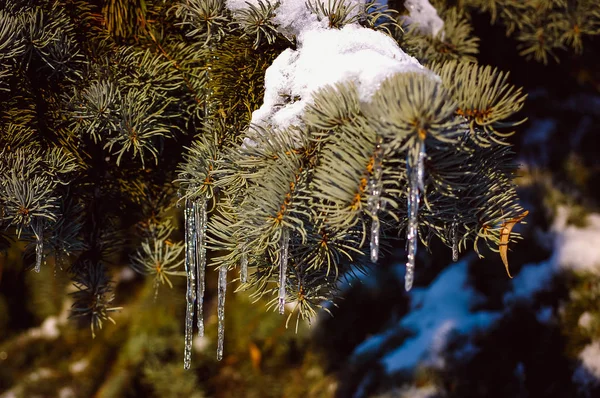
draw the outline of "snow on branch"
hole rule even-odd
[[[423,34],[429,34],[434,37],[442,30],[444,23],[442,19],[438,15],[436,9],[432,6],[428,0],[406,0],[404,4],[407,9],[409,10],[410,14],[404,21],[408,24],[418,24],[419,31]]]

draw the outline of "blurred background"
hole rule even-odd
[[[473,14],[474,34],[481,39],[478,61],[511,72],[510,81],[529,93],[522,115],[528,118],[511,139],[519,166],[517,182],[523,207],[530,211],[525,223],[516,227],[523,239],[510,246],[509,257],[513,279],[508,278],[498,253],[483,250],[484,258],[478,258],[471,249],[454,262],[450,250],[435,241],[419,250],[414,289],[407,294],[403,288],[405,252],[401,245],[390,250],[368,274],[355,277],[342,286],[342,297],[320,312],[310,325],[291,319],[268,311],[245,293],[235,293],[235,281],[227,289],[224,360],[216,360],[216,273],[208,274],[206,304],[206,337],[195,337],[191,370],[183,370],[185,302],[185,277],[172,277],[173,289],[161,284],[156,296],[153,281],[134,272],[126,261],[114,275],[115,306],[124,307],[92,337],[88,321],[68,318],[75,289],[67,274],[50,258],[39,274],[27,270],[34,256],[22,243],[14,243],[0,259],[0,398],[27,397],[532,397],[600,397],[600,129],[600,48],[598,38],[590,37],[582,55],[565,50],[559,54],[560,62],[542,63],[520,57],[517,40],[506,37],[505,27],[490,24],[488,14]],[[181,231],[183,209],[173,209],[171,215]]]

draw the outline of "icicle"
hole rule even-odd
[[[240,279],[242,283],[246,283],[248,278],[248,261],[247,254],[245,250],[245,246],[241,254],[240,263]]]
[[[381,138],[378,137],[373,157],[373,163],[372,176],[369,182],[369,190],[368,209],[372,218],[370,244],[370,258],[372,262],[377,262],[379,253],[380,229],[380,221],[378,215],[378,213],[381,207],[381,195],[383,186],[382,177],[383,168],[382,170]]]
[[[218,339],[217,356],[217,360],[221,361],[223,357],[224,335],[225,306],[225,299],[227,283],[227,268],[222,266],[219,270],[218,287]]]
[[[193,201],[195,221],[195,251],[197,284],[196,311],[198,332],[199,336],[204,336],[203,309],[203,302],[205,290],[206,249],[205,238],[206,240],[207,218],[207,213],[206,208],[207,204],[205,198],[201,198]]]
[[[377,262],[379,254],[380,226],[380,222],[378,216],[375,216],[372,221],[371,228],[370,252],[370,258],[373,263]]]
[[[159,286],[160,286],[160,280],[157,278],[156,277],[153,284],[154,292],[154,296],[153,298],[155,304],[157,302]]]
[[[455,263],[458,259],[458,240],[456,231],[457,229],[457,225],[456,221],[453,221],[451,228],[451,232],[452,250],[452,259]]]
[[[196,243],[194,238],[195,234],[195,210],[190,200],[186,198],[184,211],[185,227],[185,268],[187,276],[186,307],[185,336],[184,361],[184,368],[189,369],[191,365],[192,341],[193,335],[194,303],[196,299],[196,271],[195,267],[196,255],[195,245]]]
[[[416,168],[411,165],[410,152],[407,158],[407,170],[409,177],[408,219],[407,235],[408,255],[408,260],[406,265],[405,288],[407,292],[413,287],[415,262],[418,244],[418,215],[420,196],[420,192],[424,190],[424,174],[425,146],[423,142],[419,141],[417,146],[418,151]]]
[[[286,297],[286,278],[288,257],[289,243],[289,233],[287,228],[283,227],[281,233],[280,255],[279,260],[279,287],[278,308],[280,314],[284,314],[285,309]]]
[[[40,220],[37,224],[37,230],[34,232],[36,236],[36,244],[35,249],[36,255],[35,272],[39,273],[41,269],[41,264],[43,257],[43,226]]]

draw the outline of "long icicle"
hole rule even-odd
[[[378,215],[378,213],[381,207],[381,195],[383,186],[382,175],[383,171],[382,166],[382,157],[381,138],[377,137],[376,147],[373,156],[372,175],[369,184],[369,188],[368,209],[372,219],[370,242],[370,258],[373,263],[377,262],[379,254],[380,232],[380,221]]]
[[[451,229],[452,253],[452,259],[455,263],[458,259],[458,247],[457,228],[457,224],[455,220],[452,222]]]
[[[225,301],[227,282],[227,268],[223,266],[219,269],[218,286],[218,337],[217,356],[217,360],[221,361],[223,357],[224,345],[224,332],[225,324],[224,326],[225,316]]]
[[[195,267],[196,255],[194,233],[195,235],[195,209],[190,200],[186,198],[184,211],[185,237],[185,268],[187,276],[186,305],[185,337],[184,358],[184,369],[189,369],[191,365],[192,344],[193,334],[194,305],[196,298],[196,271]]]
[[[34,230],[36,237],[36,244],[35,249],[36,255],[35,272],[39,273],[41,269],[41,264],[43,257],[43,228],[42,221],[38,221],[36,230]]]
[[[411,165],[410,152],[407,158],[407,170],[409,177],[408,219],[407,237],[408,253],[408,260],[406,264],[405,289],[408,291],[412,288],[414,277],[415,260],[418,246],[418,213],[419,209],[420,193],[424,188],[424,174],[425,146],[423,142],[419,139],[417,149],[417,165]]]
[[[195,220],[195,244],[196,268],[197,286],[196,309],[197,324],[199,336],[204,336],[203,305],[205,290],[206,251],[206,246],[205,242],[206,238],[207,221],[207,203],[205,198],[200,198],[193,201]]]
[[[248,260],[246,250],[246,246],[244,245],[241,255],[240,260],[240,279],[241,283],[246,283],[248,278]]]
[[[280,253],[279,262],[279,286],[278,305],[279,313],[283,315],[285,311],[286,295],[286,282],[287,266],[289,251],[289,232],[287,228],[283,226],[281,233]]]

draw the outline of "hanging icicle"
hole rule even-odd
[[[195,265],[196,259],[196,242],[195,238],[196,228],[195,222],[196,222],[195,208],[190,200],[186,198],[184,213],[185,235],[185,268],[187,276],[186,307],[184,361],[184,368],[189,369],[191,365],[192,344],[193,334],[194,305],[196,298],[196,269]]]
[[[373,263],[377,262],[379,254],[380,230],[380,221],[378,215],[378,213],[381,207],[381,195],[383,187],[382,175],[383,171],[382,164],[382,150],[381,146],[382,142],[380,137],[377,138],[376,147],[373,156],[372,174],[369,183],[369,187],[368,210],[372,219],[370,242],[370,258]]]
[[[206,249],[206,245],[207,213],[206,209],[207,203],[205,198],[200,198],[193,201],[195,220],[195,255],[196,259],[195,270],[197,278],[196,312],[198,332],[199,336],[204,336],[203,307],[203,302],[205,290]]]
[[[240,279],[241,283],[246,283],[248,278],[248,260],[246,250],[246,246],[244,246],[241,254],[240,261]]]
[[[157,303],[159,287],[160,287],[160,282],[159,278],[155,278],[153,285],[154,292],[153,301],[155,303]]]
[[[37,221],[37,228],[34,229],[34,233],[36,236],[36,244],[35,249],[36,255],[35,272],[39,273],[41,269],[41,264],[43,257],[43,228],[42,221]]]
[[[420,196],[421,191],[424,191],[424,162],[426,154],[424,142],[419,139],[417,147],[416,165],[412,165],[410,153],[407,156],[407,171],[409,179],[408,212],[407,242],[408,248],[408,258],[406,266],[405,287],[406,291],[411,290],[414,279],[415,260],[418,246],[418,216]]]
[[[455,263],[458,259],[458,247],[457,228],[457,224],[455,220],[454,220],[451,227],[451,231],[452,251],[452,259]]]
[[[286,280],[287,266],[289,250],[289,232],[287,228],[283,226],[281,233],[280,253],[279,262],[279,285],[278,308],[280,314],[284,314],[285,309],[286,297]]]
[[[224,345],[224,335],[225,307],[225,301],[227,282],[227,268],[222,266],[219,270],[218,285],[218,337],[217,356],[217,360],[221,361],[223,357]]]

